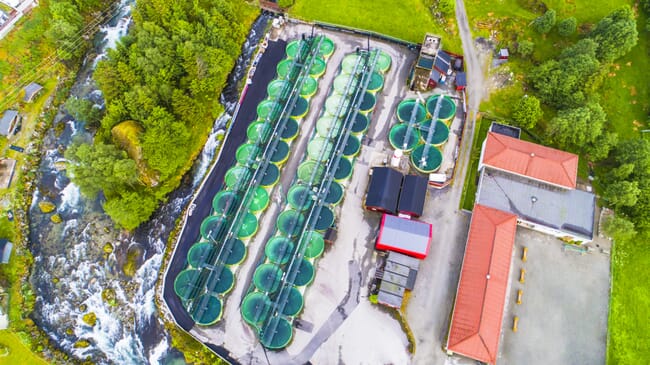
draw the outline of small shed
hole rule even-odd
[[[6,239],[0,239],[0,264],[7,264],[9,261],[11,254],[13,246],[11,242]]]
[[[431,224],[410,219],[406,219],[391,215],[384,214],[381,222],[379,235],[376,242],[376,249],[402,253],[419,259],[423,259],[427,256],[432,238],[432,228]]]
[[[400,308],[403,301],[403,295],[405,290],[413,290],[419,268],[419,260],[412,257],[395,252],[389,252],[381,277],[381,281],[377,298],[378,303],[395,308]]]
[[[365,209],[395,214],[397,212],[397,208],[403,175],[397,170],[387,167],[373,167],[365,202]]]
[[[23,99],[24,102],[32,102],[37,95],[41,92],[43,88],[40,84],[32,82],[32,83],[28,84],[24,89],[25,95]]]
[[[419,217],[422,215],[425,201],[428,183],[427,178],[417,175],[408,175],[403,178],[402,187],[400,193],[398,205],[398,212],[401,214],[406,214],[412,217]]]
[[[464,72],[457,72],[455,81],[456,85],[456,90],[461,91],[461,90],[465,90],[467,84],[466,77],[466,73]]]
[[[4,158],[0,158],[0,188],[5,189],[10,187],[12,179],[14,174],[16,163],[15,159]]]
[[[13,135],[15,131],[19,121],[20,117],[18,111],[12,110],[6,110],[0,120],[0,135],[7,136],[7,137]]]
[[[499,59],[506,60],[508,60],[509,56],[509,50],[506,48],[501,48],[499,52]]]

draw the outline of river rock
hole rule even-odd
[[[111,306],[116,306],[117,304],[117,300],[115,290],[111,288],[107,288],[102,291],[102,298],[105,302]]]
[[[55,210],[56,206],[55,204],[49,201],[43,200],[38,203],[39,209],[40,207],[41,212],[45,214],[50,213]]]
[[[90,342],[86,340],[78,340],[74,345],[75,348],[87,348],[89,345],[90,347]]]
[[[103,249],[104,253],[108,254],[112,253],[114,249],[113,245],[109,242],[107,242],[103,247]]]
[[[96,323],[97,319],[96,315],[94,312],[90,312],[86,314],[85,313],[82,319],[83,319],[84,323],[85,323],[91,327],[94,327]]]
[[[61,216],[57,213],[50,217],[51,222],[55,224],[59,224],[63,221],[62,220]]]

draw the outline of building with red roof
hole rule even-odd
[[[382,215],[379,235],[376,242],[376,249],[402,253],[420,259],[424,259],[428,254],[432,238],[432,226],[431,224],[415,220],[403,218],[387,214]]]
[[[514,138],[493,132],[489,132],[487,137],[483,144],[479,170],[485,166],[532,179],[565,189],[576,189],[578,163],[578,155]]]
[[[474,208],[468,235],[446,348],[449,353],[455,353],[490,364],[496,364],[505,302],[518,217],[513,214],[476,204]]]

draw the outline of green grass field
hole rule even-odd
[[[310,0],[296,0],[289,12],[291,16],[301,19],[310,21],[314,20],[346,26],[371,31],[416,43],[421,43],[426,32],[443,35],[443,47],[453,52],[461,52],[462,48],[457,34],[455,18],[448,22],[450,33],[445,31],[445,25],[435,22],[429,10],[422,0],[401,0],[398,6],[394,0],[377,0],[373,1],[353,0],[338,0],[321,2]]]
[[[460,202],[461,202],[461,209],[465,209],[471,211],[473,209],[477,187],[476,181],[478,174],[478,168],[480,155],[482,144],[485,139],[492,120],[489,120],[482,117],[481,118],[477,118],[475,127],[478,131],[474,136],[474,138],[470,155],[470,160],[464,184]]]
[[[34,365],[46,365],[49,363],[32,353],[29,348],[25,346],[18,335],[8,330],[0,330],[0,344],[6,347],[9,351],[8,355],[4,357],[0,357],[0,364],[11,364]]]

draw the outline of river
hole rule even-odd
[[[66,177],[64,151],[73,139],[92,140],[93,132],[61,111],[44,139],[42,160],[38,170],[37,185],[30,210],[30,239],[34,262],[31,279],[36,295],[36,304],[32,318],[63,351],[79,359],[91,358],[94,363],[137,364],[184,364],[182,354],[170,346],[170,338],[163,326],[154,303],[155,288],[167,240],[176,220],[205,174],[219,145],[217,135],[224,133],[224,128],[235,108],[238,97],[237,83],[245,76],[249,61],[269,19],[262,15],[253,25],[220,100],[227,111],[217,119],[201,155],[180,186],[154,214],[150,220],[130,234],[116,228],[103,212],[100,199],[90,200],[84,198],[77,187]],[[117,15],[101,28],[93,49],[88,53],[72,90],[73,95],[90,100],[103,107],[102,95],[92,80],[92,73],[97,63],[126,31],[131,24],[131,7],[134,0],[122,0]],[[137,270],[132,278],[125,276],[122,269],[127,252],[140,253]],[[54,212],[43,214],[37,203],[43,201],[54,203],[56,207]],[[97,320],[93,327],[84,323],[83,316],[88,313],[95,313]],[[102,292],[106,293],[114,291],[116,304],[112,305],[102,298]],[[62,223],[54,223],[51,218],[56,212],[62,219]],[[104,250],[106,244],[112,246],[113,250]]]

